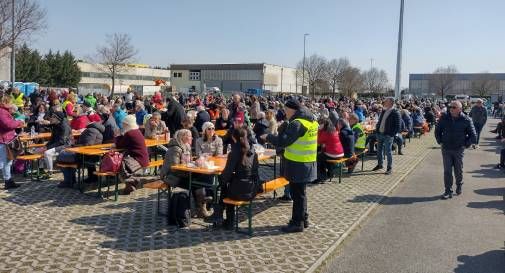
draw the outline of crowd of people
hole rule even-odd
[[[287,232],[299,232],[308,226],[306,187],[307,183],[323,183],[333,175],[333,166],[327,163],[328,159],[348,158],[346,165],[348,173],[352,173],[358,161],[356,156],[369,147],[369,153],[377,154],[377,166],[372,170],[377,171],[383,169],[383,154],[387,158],[386,175],[392,174],[392,149],[397,149],[401,156],[404,137],[414,136],[416,127],[428,131],[434,126],[438,118],[454,106],[446,102],[421,98],[415,99],[395,100],[391,98],[367,98],[361,99],[321,97],[313,98],[283,94],[261,96],[234,94],[228,98],[221,94],[211,93],[200,95],[164,95],[158,92],[149,97],[143,97],[131,91],[111,98],[98,94],[77,95],[73,92],[57,92],[53,90],[37,90],[28,97],[15,88],[0,91],[0,161],[6,189],[18,187],[11,177],[12,158],[7,155],[8,145],[20,132],[36,133],[51,132],[51,137],[45,145],[33,152],[43,154],[45,166],[43,176],[48,179],[54,171],[54,161],[77,162],[77,158],[64,149],[73,146],[84,146],[105,143],[114,143],[117,149],[126,149],[119,177],[125,184],[122,194],[129,194],[141,186],[136,176],[149,164],[149,153],[144,140],[165,137],[171,140],[166,146],[154,148],[156,152],[165,153],[164,162],[160,172],[161,179],[172,186],[189,188],[187,173],[172,170],[173,164],[186,163],[197,157],[228,155],[228,161],[219,181],[222,193],[219,205],[211,209],[208,205],[212,195],[207,188],[192,187],[199,217],[213,217],[215,221],[228,228],[232,227],[234,214],[233,207],[224,205],[222,198],[231,197],[241,200],[254,198],[256,185],[261,183],[258,173],[258,159],[254,149],[260,145],[274,147],[281,158],[281,173],[290,183],[281,199],[293,202],[292,219],[283,230]],[[487,109],[473,107],[469,113],[477,131],[475,145],[487,118]],[[75,170],[65,168],[64,179],[58,187],[74,187]],[[98,178],[93,175],[95,166],[88,166],[88,177],[85,182],[94,183]],[[505,128],[503,120],[495,131],[505,140]],[[372,126],[376,133],[369,134],[364,126]],[[216,136],[216,130],[226,130],[223,137]],[[204,174],[192,179],[209,180]],[[76,132],[81,134],[75,141],[72,135]],[[502,153],[502,160],[499,166],[505,167]],[[100,158],[89,158],[97,163]]]

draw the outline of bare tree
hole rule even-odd
[[[387,75],[387,74],[384,70],[380,70],[376,68],[371,68],[370,70],[364,71],[362,75],[363,79],[363,87],[368,90],[375,94],[381,93],[385,93],[384,92],[388,86],[389,82]]]
[[[117,73],[127,70],[127,63],[132,62],[138,51],[131,44],[131,39],[128,34],[120,33],[114,33],[114,34],[106,36],[106,45],[97,47],[96,60],[90,58],[92,62],[98,64],[98,68],[108,74],[112,81],[112,85],[110,95],[111,99],[113,97],[115,85],[115,81]]]
[[[298,63],[297,68],[298,73],[297,77],[302,80],[301,81],[304,86],[308,85],[310,90],[313,96],[315,95],[316,84],[318,81],[325,80],[326,76],[326,70],[327,62],[325,58],[316,54],[314,54],[307,58],[305,64],[305,76],[303,76],[303,60]]]
[[[345,96],[351,97],[363,88],[363,78],[358,68],[350,66],[344,69],[343,74],[342,81],[339,86],[339,89],[343,92]]]
[[[452,90],[455,80],[455,74],[458,72],[455,66],[451,65],[451,66],[437,68],[431,76],[430,83],[435,91],[443,98],[448,92]]]
[[[27,0],[16,0],[14,14],[15,19],[14,24],[14,28],[12,28],[12,0],[0,0],[0,52],[3,52],[3,56],[10,51],[4,49],[12,48],[12,35],[14,35],[14,39],[16,43],[20,41],[26,42],[33,34],[46,28],[46,24],[45,20],[46,16],[46,11],[41,7],[37,1]]]
[[[337,59],[333,59],[328,62],[326,68],[326,73],[327,80],[332,92],[333,97],[335,97],[335,93],[343,79],[344,72],[346,68],[350,66],[349,60],[346,58],[341,58]]]
[[[496,91],[498,88],[499,83],[498,82],[491,74],[487,73],[480,73],[482,74],[477,74],[473,80],[472,81],[472,88],[475,94],[481,97],[487,96],[488,95],[490,91]]]

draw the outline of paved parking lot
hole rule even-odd
[[[57,180],[34,182],[27,182],[19,189],[0,192],[0,207],[2,214],[0,241],[0,272],[303,272],[314,269],[335,244],[379,199],[397,185],[414,166],[420,162],[435,144],[432,135],[413,140],[407,147],[403,156],[396,155],[393,176],[368,171],[376,164],[375,158],[368,158],[364,172],[358,171],[350,177],[345,177],[342,183],[329,183],[308,187],[309,210],[312,226],[301,234],[283,234],[278,229],[290,219],[291,203],[282,203],[268,196],[257,201],[254,207],[254,236],[241,235],[234,232],[207,228],[205,223],[197,221],[190,229],[179,229],[166,225],[166,220],[156,214],[156,191],[142,189],[129,196],[121,196],[118,202],[104,200],[72,190],[56,188]],[[265,168],[261,174],[266,178],[271,177],[271,169]],[[245,217],[241,217],[243,228],[247,223]]]

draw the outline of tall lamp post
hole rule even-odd
[[[11,77],[11,87],[14,87],[15,77],[15,33],[14,35],[15,27],[15,0],[11,1],[12,8],[11,13],[12,11],[12,23],[11,28],[12,26],[11,33],[11,61],[11,65],[10,69]]]
[[[304,44],[303,59],[302,70],[303,68],[302,77],[302,93],[303,91],[303,87],[305,83],[305,68],[306,52],[306,37],[310,34],[306,33],[304,35]]]
[[[397,58],[396,71],[395,93],[395,98],[398,98],[397,99],[401,97],[400,88],[401,71],[402,51],[403,29],[403,22],[404,4],[404,0],[401,0],[400,15],[399,23],[398,44]]]

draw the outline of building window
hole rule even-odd
[[[180,72],[174,72],[173,75],[174,78],[182,78],[182,73]]]
[[[190,71],[189,76],[189,80],[194,81],[199,81],[200,79],[200,71]]]

